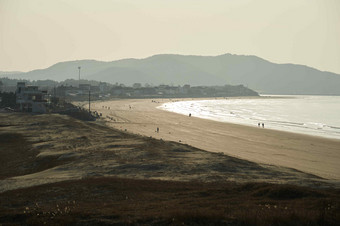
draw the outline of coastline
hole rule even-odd
[[[340,154],[339,150],[340,144],[339,140],[267,129],[222,122],[218,122],[210,120],[186,116],[156,108],[160,105],[171,101],[180,101],[189,99],[130,99],[128,100],[116,100],[92,103],[91,109],[101,113],[106,124],[117,129],[149,137],[182,143],[211,152],[222,153],[234,157],[258,163],[286,167],[313,174],[331,180],[340,181],[340,167],[338,163],[340,159]],[[155,132],[157,127],[159,128],[159,133]]]
[[[252,127],[262,123],[262,127],[275,130],[327,138],[340,140],[340,122],[338,117],[334,113],[340,110],[340,106],[336,107],[336,103],[339,103],[340,99],[332,97],[327,99],[317,96],[311,96],[282,95],[278,96],[270,96],[255,98],[233,98],[194,100],[187,100],[162,104],[159,108],[165,110],[185,115],[186,116],[190,114],[197,117],[216,121],[248,126]],[[320,101],[321,105],[319,111],[316,107]]]

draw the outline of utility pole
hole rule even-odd
[[[91,93],[89,88],[89,114],[91,114],[90,107],[90,97]]]
[[[79,83],[78,81],[79,84],[78,84],[80,87],[80,72],[81,68],[82,67],[78,66],[79,74],[79,81],[78,79]]]

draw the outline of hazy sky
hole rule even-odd
[[[0,0],[0,71],[14,70],[25,71],[48,67],[58,62],[71,60],[90,59],[109,61],[125,58],[144,58],[155,54],[172,53],[190,55],[218,55],[226,53],[250,55],[255,55],[276,63],[291,63],[307,65],[318,69],[340,73],[340,0],[153,0]]]

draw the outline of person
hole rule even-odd
[[[260,121],[258,124],[258,127],[260,127]]]
[[[157,127],[157,133],[159,133],[159,127]]]
[[[191,113],[189,113],[189,117],[191,117]]]
[[[264,128],[264,123],[262,123],[262,128]]]

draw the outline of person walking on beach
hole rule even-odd
[[[259,121],[258,126],[259,128],[261,123]]]
[[[158,134],[159,132],[159,128],[158,126],[156,131],[157,131]]]
[[[264,128],[264,123],[262,123],[262,128]]]

